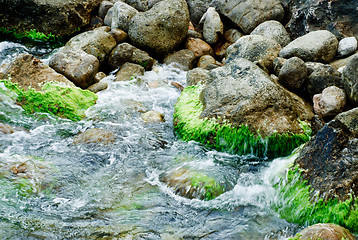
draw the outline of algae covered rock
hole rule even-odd
[[[40,112],[53,114],[59,117],[66,118],[76,121],[85,118],[85,112],[88,108],[96,103],[97,97],[95,94],[87,90],[83,90],[76,87],[69,87],[54,83],[46,83],[39,91],[31,88],[26,90],[8,80],[0,80],[8,90],[9,88],[14,94],[15,92],[14,98],[23,109],[28,113]]]
[[[75,137],[73,141],[74,144],[87,144],[94,143],[109,144],[115,142],[116,138],[115,133],[109,130],[104,129],[92,128],[81,133],[76,136]]]
[[[337,120],[333,120],[327,124],[304,146],[295,162],[295,166],[289,169],[286,175],[277,186],[279,194],[279,200],[277,206],[277,210],[281,216],[290,222],[301,224],[311,224],[319,222],[324,223],[336,223],[354,232],[358,232],[358,201],[356,197],[358,193],[357,183],[358,169],[358,141],[344,124]]]
[[[225,192],[225,188],[220,184],[213,178],[209,176],[204,173],[200,172],[181,166],[161,176],[161,181],[167,184],[177,194],[184,197],[191,199],[195,198],[203,200],[212,200],[220,195]]]

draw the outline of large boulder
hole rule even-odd
[[[102,64],[111,50],[117,45],[116,41],[109,32],[110,28],[108,27],[101,27],[96,29],[79,34],[72,38],[66,43],[65,47],[70,48],[77,49],[81,49],[87,53],[92,55],[96,57]]]
[[[301,144],[308,140],[309,128],[303,121],[309,122],[313,116],[312,108],[300,98],[272,81],[268,74],[251,62],[242,58],[237,58],[236,60],[209,72],[206,87],[201,85],[191,86],[184,89],[175,106],[174,122],[175,130],[183,140],[196,140],[216,149],[239,154],[253,154],[257,156],[264,156],[273,157],[286,155]]]
[[[287,28],[292,38],[296,38],[304,35],[309,32],[319,30],[328,30],[335,34],[339,39],[345,36],[353,36],[358,37],[358,28],[357,7],[357,0],[337,0],[333,1],[329,0],[307,0],[303,1],[299,0],[281,0],[287,8],[289,17],[289,23],[287,24]]]
[[[273,60],[278,57],[281,47],[276,41],[271,38],[266,37],[258,35],[248,35],[240,38],[226,50],[226,62],[229,62],[238,58],[244,58],[250,61],[255,63],[262,68],[271,70],[273,67]]]
[[[135,46],[149,50],[156,54],[164,54],[168,53],[180,44],[185,38],[187,34],[189,25],[189,13],[187,3],[183,0],[165,0],[156,4],[149,10],[135,15],[130,22],[128,36]]]
[[[279,55],[284,58],[288,58],[296,56],[306,61],[329,62],[333,59],[336,54],[338,46],[338,40],[333,34],[326,30],[321,30],[317,31],[311,32],[303,36],[296,39],[290,43],[282,49]]]
[[[281,216],[291,222],[302,224],[310,224],[319,222],[324,223],[336,223],[354,232],[358,232],[358,211],[357,209],[358,201],[356,197],[358,193],[358,188],[357,184],[358,178],[358,140],[348,126],[337,119],[331,121],[327,124],[300,150],[299,155],[294,162],[294,168],[289,169],[283,180],[279,185],[280,199],[278,209]],[[357,116],[351,115],[351,120]],[[349,118],[345,119],[350,122]]]
[[[90,0],[86,1],[76,0],[65,0],[61,1],[55,0],[49,0],[45,1],[39,0],[15,1],[11,0],[1,0],[0,21],[0,25],[10,30],[11,29],[15,28],[17,32],[21,33],[33,29],[35,29],[46,34],[63,35],[71,35],[81,27],[87,25],[90,21],[92,13],[98,7],[102,0]]]
[[[64,48],[60,50],[51,57],[49,64],[52,68],[61,74],[65,76],[70,80],[77,86],[85,89],[94,83],[93,79],[95,75],[98,71],[100,66],[98,59],[94,56],[87,53],[80,49]]]
[[[261,23],[268,20],[282,20],[284,16],[284,10],[279,0],[214,0],[213,3],[221,14],[227,17],[239,27],[243,30],[244,33],[248,34],[256,27]]]
[[[358,106],[358,54],[356,54],[348,63],[343,70],[342,76],[343,74],[342,82],[344,89],[346,92],[348,98],[352,105],[357,106]]]

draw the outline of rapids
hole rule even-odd
[[[108,89],[98,93],[98,103],[86,111],[87,119],[79,122],[55,118],[46,114],[27,115],[7,96],[0,91],[0,121],[28,129],[9,134],[0,134],[0,177],[19,163],[27,164],[28,169],[31,174],[30,183],[0,180],[0,239],[245,239],[286,239],[299,230],[299,226],[287,222],[279,217],[274,208],[277,197],[273,185],[277,176],[281,172],[292,162],[292,158],[282,158],[269,161],[251,156],[231,155],[206,148],[195,142],[184,142],[177,138],[173,131],[173,107],[180,92],[169,83],[173,80],[185,86],[186,73],[170,66],[156,65],[152,71],[146,72],[140,81],[114,82],[114,72],[103,80],[109,84]],[[228,186],[229,190],[213,200],[205,201],[181,197],[160,181],[160,175],[184,165],[215,177]],[[37,56],[46,62],[53,49],[43,49],[10,42],[0,42],[0,63],[9,60],[19,53],[28,52]],[[74,137],[79,133],[93,127],[111,130],[116,136],[115,142],[110,144],[73,144]],[[165,117],[165,123],[145,124],[141,117],[141,112],[150,110],[160,111]],[[33,185],[33,190],[20,189],[17,186]],[[158,85],[157,89],[148,87],[148,83],[156,81]]]

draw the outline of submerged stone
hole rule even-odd
[[[327,240],[356,240],[356,238],[346,229],[338,225],[330,223],[325,223],[327,224],[316,224],[306,228],[297,234],[294,238],[290,238],[289,240],[318,240],[322,239]]]

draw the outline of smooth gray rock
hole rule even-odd
[[[288,58],[296,56],[306,61],[329,62],[333,59],[336,54],[338,45],[338,40],[333,34],[326,30],[321,30],[317,31],[311,32],[303,36],[296,39],[283,48],[280,52],[279,56],[284,58]]]
[[[242,58],[237,58],[222,67],[212,70],[208,79],[208,83],[201,93],[200,98],[204,106],[201,117],[218,118],[225,119],[235,126],[248,125],[251,131],[256,132],[258,129],[263,137],[267,136],[275,132],[280,133],[288,131],[295,133],[301,133],[302,131],[298,119],[305,121],[310,121],[313,116],[312,107],[297,96],[272,81],[268,74],[251,62]]]
[[[266,21],[257,26],[250,34],[251,35],[259,35],[272,38],[283,47],[287,46],[291,41],[291,39],[288,33],[284,27],[281,23],[275,20],[269,20],[271,21]]]
[[[104,82],[98,82],[88,87],[87,90],[88,90],[94,93],[97,93],[104,90],[108,88],[108,83]]]
[[[130,20],[139,12],[136,9],[129,5],[123,2],[119,1],[114,4],[113,9],[113,13],[111,25],[111,28],[114,29],[118,28],[122,30],[127,32],[129,28],[129,24]]]
[[[171,64],[176,67],[182,70],[187,71],[193,68],[194,66],[195,56],[193,52],[187,49],[182,49],[165,57],[164,62],[166,64]]]
[[[292,91],[297,90],[301,87],[305,80],[307,76],[308,72],[307,68],[303,60],[297,57],[293,57],[285,61],[278,75],[279,81],[283,86]]]
[[[109,26],[110,27],[112,23],[112,21],[114,9],[112,6],[107,12],[104,18],[104,24],[105,26]]]
[[[203,36],[205,41],[210,44],[215,44],[219,39],[218,33],[222,34],[224,33],[223,31],[224,27],[219,15],[213,7],[209,7],[205,14],[203,16],[200,22],[203,22]]]
[[[347,65],[344,67],[342,75],[343,75],[342,80],[343,87],[351,104],[356,107],[357,105],[358,107],[358,54],[355,54],[353,58],[349,61]]]
[[[343,111],[343,109],[346,103],[346,96],[345,91],[335,86],[331,86],[324,89],[321,94],[317,94],[313,96],[314,110],[315,113],[321,117],[333,116]]]
[[[217,7],[218,12],[227,17],[243,30],[244,33],[248,34],[256,27],[261,23],[270,20],[282,20],[284,16],[284,10],[279,0],[214,0],[211,4]]]
[[[269,70],[273,68],[273,60],[278,57],[278,55],[282,47],[273,39],[258,35],[248,35],[240,38],[226,50],[226,64],[236,58],[244,58],[252,62],[265,69],[269,69]]]
[[[346,37],[348,38],[343,38],[343,39],[339,41],[338,50],[338,54],[341,56],[347,56],[353,54],[357,49],[357,39],[354,37]]]
[[[94,56],[102,63],[110,52],[117,44],[115,40],[109,32],[109,27],[101,27],[96,29],[82,33],[70,39],[66,44],[66,48],[81,49],[87,53]]]
[[[104,19],[108,11],[111,7],[113,7],[114,4],[112,2],[108,1],[102,1],[99,7],[98,14],[99,17],[103,19]]]
[[[89,54],[80,49],[68,48],[64,47],[52,56],[49,63],[50,67],[51,67],[59,73],[63,75],[70,80],[77,86],[85,89],[94,83],[93,79],[95,75],[98,71],[100,65],[98,59],[92,55]]]
[[[144,74],[145,70],[142,66],[137,64],[131,63],[125,63],[121,68],[116,75],[116,77],[115,81],[128,81],[132,80],[136,77],[141,76]]]
[[[130,22],[129,27],[128,35],[133,44],[140,48],[147,49],[157,55],[167,54],[180,44],[185,38],[187,34],[189,25],[189,12],[185,0],[164,0],[154,5],[150,10],[135,15]]]
[[[149,54],[127,43],[121,43],[116,46],[112,51],[109,56],[108,64],[111,69],[114,70],[122,66],[124,63],[129,62],[141,65],[142,66],[147,70],[150,70],[155,62],[153,58],[149,56]]]
[[[163,0],[126,0],[125,2],[129,5],[133,7],[139,11],[143,11],[142,12],[149,10],[155,3],[162,1]]]
[[[209,77],[209,71],[199,67],[198,67],[188,71],[186,78],[187,87],[188,86],[196,85],[199,83],[205,85],[207,80]]]
[[[330,86],[336,86],[341,88],[343,87],[341,77],[342,79],[341,73],[336,70],[331,66],[329,64],[325,64],[314,62],[307,62],[305,64],[308,70],[309,75],[307,79],[306,89],[310,96],[311,97],[316,94],[322,93],[323,89],[324,89]]]

